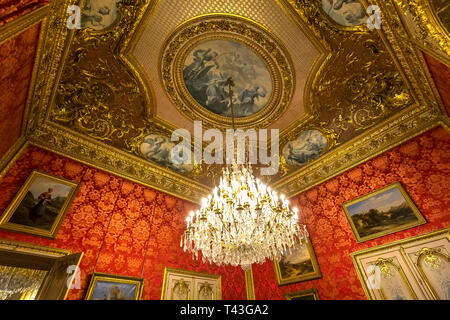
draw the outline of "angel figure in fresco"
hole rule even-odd
[[[206,105],[209,110],[214,112],[218,114],[224,114],[229,106],[229,94],[230,93],[226,92],[227,80],[223,78],[216,78],[211,80],[206,90],[206,97],[207,95]]]
[[[51,189],[50,187],[47,192],[44,192],[38,196],[38,203],[30,210],[29,215],[30,220],[31,220],[35,223],[37,219],[41,218],[45,213],[48,203],[49,205],[52,201],[52,197],[51,195],[53,191],[52,187]]]
[[[366,22],[366,14],[363,7],[358,0],[322,0],[322,6],[325,12],[335,21],[340,24],[344,26],[355,26],[360,25]]]
[[[250,83],[256,79],[256,72],[254,66],[243,58],[242,58],[240,54],[235,52],[230,52],[223,55],[227,69],[228,69],[228,73],[233,74],[236,79],[240,79],[241,81],[246,83]]]
[[[188,66],[183,70],[183,74],[185,82],[192,82],[206,77],[209,71],[210,70],[215,67],[217,68],[220,66],[215,58],[219,55],[209,47],[207,50],[200,49],[195,51],[193,54],[194,56],[194,61]]]
[[[259,111],[260,110],[255,110],[255,100],[257,100],[261,97],[265,97],[267,93],[267,91],[264,87],[256,86],[252,89],[244,89],[239,96],[240,103],[240,107],[237,116],[244,116],[251,115]]]

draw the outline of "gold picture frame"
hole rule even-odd
[[[310,239],[308,239],[307,243],[303,246],[292,253],[283,257],[282,257],[280,261],[274,260],[274,268],[277,280],[277,284],[280,286],[314,279],[322,277],[314,250],[312,245]],[[290,276],[286,276],[287,271],[284,270],[288,269],[292,270],[298,268],[304,268],[306,272],[299,275]],[[284,262],[285,258],[290,259],[292,256],[292,259],[298,258],[302,256],[305,257],[306,255],[310,258],[295,264],[293,263]]]
[[[85,300],[140,300],[142,295],[144,284],[144,279],[135,277],[124,276],[102,273],[93,273],[85,298]]]
[[[314,288],[311,289],[293,292],[285,293],[285,296],[286,300],[320,300],[317,290]]]
[[[348,220],[357,241],[359,243],[418,226],[426,223],[426,221],[399,181],[343,204],[342,207]],[[384,204],[380,203],[386,198],[390,199],[394,202]],[[391,205],[389,209],[384,209],[387,205]],[[367,211],[364,211],[370,206],[374,206]],[[378,221],[378,225],[374,224]]]
[[[5,230],[33,235],[47,238],[54,239],[81,184],[63,178],[54,176],[43,172],[34,170],[27,179],[3,214],[0,220],[0,228]]]

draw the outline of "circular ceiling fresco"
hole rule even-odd
[[[196,18],[178,27],[166,42],[161,57],[161,75],[164,86],[169,97],[180,111],[193,120],[201,119],[207,127],[230,127],[232,122],[229,83],[230,77],[233,83],[231,98],[237,127],[260,127],[267,126],[281,116],[288,106],[293,93],[295,76],[291,61],[282,44],[263,27],[247,19],[229,15],[209,15]]]
[[[268,105],[272,92],[272,78],[264,59],[241,43],[228,40],[208,40],[200,43],[190,50],[184,63],[183,72],[184,83],[191,96],[201,105],[208,110],[216,114],[227,117],[231,116],[229,87],[227,79],[232,78],[235,86],[232,88],[234,115],[238,117],[252,116]]]

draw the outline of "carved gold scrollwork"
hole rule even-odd
[[[399,274],[401,279],[405,286],[408,290],[412,298],[416,300],[417,298],[415,293],[402,268],[396,264],[392,258],[379,258],[375,261],[374,265],[378,267],[380,270],[382,277],[386,279],[386,281],[391,281],[389,280],[395,276],[395,272]],[[380,292],[384,300],[388,299],[384,290],[381,285]]]
[[[391,278],[393,275],[390,265],[394,267],[398,270],[400,270],[400,268],[394,264],[392,259],[388,259],[380,258],[373,264],[379,267],[382,275],[387,278]]]
[[[207,283],[209,282],[205,282],[201,284],[198,293],[198,298],[201,300],[207,300],[204,298],[210,298],[210,300],[214,300],[214,293],[211,284]]]
[[[147,134],[154,133],[169,136],[174,127],[153,115],[154,101],[149,84],[143,81],[142,71],[127,54],[133,40],[138,33],[145,13],[156,2],[123,0],[118,5],[119,14],[114,24],[104,30],[68,30],[66,24],[66,8],[77,1],[67,0],[51,2],[48,17],[42,26],[43,34],[38,56],[27,127],[27,139],[33,143],[61,154],[192,201],[199,201],[220,168],[197,169],[183,176],[149,162],[139,152],[139,145]],[[278,0],[280,6],[323,53],[309,78],[304,98],[307,115],[298,119],[281,133],[280,149],[306,129],[317,129],[326,136],[329,146],[320,157],[301,167],[290,166],[280,157],[280,171],[278,175],[267,177],[268,183],[289,197],[299,193],[418,134],[426,131],[444,121],[443,108],[420,61],[395,9],[394,3],[420,3],[416,0],[400,0],[376,1],[383,10],[382,30],[368,30],[365,24],[355,27],[342,27],[331,21],[321,8],[321,1],[299,0]],[[280,100],[289,103],[289,90],[293,90],[293,79],[283,79],[293,74],[288,59],[282,59],[284,48],[279,49],[280,58],[271,58],[277,62],[282,80],[288,90],[284,90]],[[263,42],[271,37],[264,37],[240,27],[241,33],[246,33],[268,51],[277,49],[276,42]],[[427,18],[430,26],[422,23],[430,34],[433,27],[438,38],[438,27],[433,19]],[[214,25],[207,28],[225,28],[225,25]],[[167,54],[167,62],[176,57]],[[422,22],[422,12],[410,7],[419,13]],[[433,10],[442,10],[434,5]],[[429,12],[423,13],[430,18]]]
[[[442,266],[442,262],[439,256],[440,255],[445,257],[446,256],[441,253],[441,249],[436,249],[424,248],[419,251],[416,255],[418,258],[418,262],[421,257],[423,259],[425,264],[429,267],[434,269],[438,269]]]
[[[189,285],[183,279],[179,279],[174,285],[171,292],[171,300],[174,300],[175,294],[179,297],[179,296],[183,296],[185,298],[182,300],[190,300],[190,294],[191,294]]]
[[[57,90],[54,107],[49,118],[56,123],[62,124],[91,137],[108,143],[120,148],[127,149],[139,155],[135,150],[136,146],[133,142],[140,138],[145,129],[150,130],[155,126],[146,120],[146,110],[151,102],[148,98],[149,90],[140,82],[135,73],[123,60],[121,54],[133,31],[137,20],[141,18],[147,5],[145,1],[123,1],[119,3],[119,15],[115,23],[105,30],[82,29],[76,32]]]
[[[418,29],[415,36],[428,47],[432,48],[435,46],[428,40],[432,38],[442,52],[447,55],[448,60],[450,57],[450,32],[449,27],[450,25],[448,15],[450,11],[448,1],[436,0],[425,1],[419,0],[395,0],[398,6],[411,14],[412,18],[417,24]]]

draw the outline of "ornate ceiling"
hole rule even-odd
[[[230,110],[227,106],[225,80],[232,75],[235,84],[236,127],[280,129],[280,169],[277,175],[262,177],[281,192],[293,196],[439,124],[448,125],[448,118],[420,51],[426,51],[449,66],[448,5],[443,1],[384,0],[369,2],[379,6],[382,16],[381,30],[367,28],[367,1],[314,0],[242,1],[188,0],[135,1],[93,0],[89,1],[53,1],[44,23],[39,49],[39,62],[35,77],[27,133],[31,143],[188,200],[196,201],[208,194],[220,169],[218,165],[179,166],[172,163],[166,155],[173,145],[169,140],[174,129],[183,128],[193,131],[194,120],[202,120],[205,128],[227,129],[231,126]],[[77,4],[82,8],[81,30],[67,29],[68,5]]]

